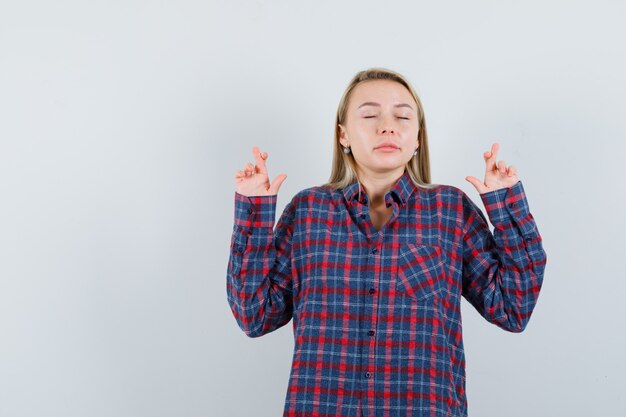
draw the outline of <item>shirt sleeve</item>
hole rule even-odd
[[[520,332],[524,330],[536,305],[541,287],[547,258],[537,226],[531,213],[522,183],[520,180],[511,187],[480,194],[494,229],[492,235],[484,213],[463,193],[464,231],[463,254],[463,295],[484,318],[504,329],[513,332]]]
[[[230,254],[227,271],[227,296],[231,309],[240,328],[250,337],[258,337],[277,329],[289,322],[293,314],[291,264],[291,240],[295,210],[293,200],[288,204],[274,230],[274,224],[277,195],[263,196],[245,196],[235,191],[234,224],[230,247]]]

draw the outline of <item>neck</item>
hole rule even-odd
[[[376,172],[358,167],[357,168],[357,174],[360,182],[367,193],[370,202],[370,206],[377,206],[384,205],[384,197],[403,174],[405,168],[401,167],[390,172]]]

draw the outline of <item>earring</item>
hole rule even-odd
[[[345,154],[349,154],[351,152],[350,147],[344,147],[343,151],[344,151]]]
[[[413,156],[416,156],[417,154],[417,148],[416,148],[413,154]]]

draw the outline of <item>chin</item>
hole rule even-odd
[[[376,155],[372,156],[365,161],[361,160],[356,161],[358,166],[365,168],[369,170],[377,172],[386,171],[393,171],[405,167],[408,161],[406,158],[399,154],[395,155],[388,155],[378,156]]]
[[[399,158],[392,158],[394,159],[389,158],[391,159],[380,161],[376,161],[376,163],[372,165],[374,165],[383,168],[383,167],[389,169],[397,169],[406,165],[407,161],[402,160]]]
[[[375,164],[368,166],[369,169],[376,172],[387,172],[391,173],[395,171],[403,169],[406,165],[406,163],[397,163],[393,164],[389,163],[391,164]]]

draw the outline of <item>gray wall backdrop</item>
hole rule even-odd
[[[270,175],[289,174],[279,194],[278,214],[297,191],[329,179],[334,114],[342,91],[356,71],[377,65],[400,71],[411,80],[423,100],[430,136],[433,182],[458,186],[484,209],[476,191],[463,177],[483,175],[482,153],[498,140],[501,159],[517,166],[548,255],[544,287],[529,326],[522,334],[509,334],[484,321],[465,300],[463,310],[470,416],[625,416],[625,383],[624,290],[625,189],[624,185],[626,66],[624,51],[626,6],[621,1],[432,1],[175,1],[3,1],[0,7],[0,416],[279,416],[282,412],[293,346],[291,323],[266,337],[250,340],[239,330],[226,301],[226,271],[233,217],[234,173],[252,158],[253,144],[268,152]]]

